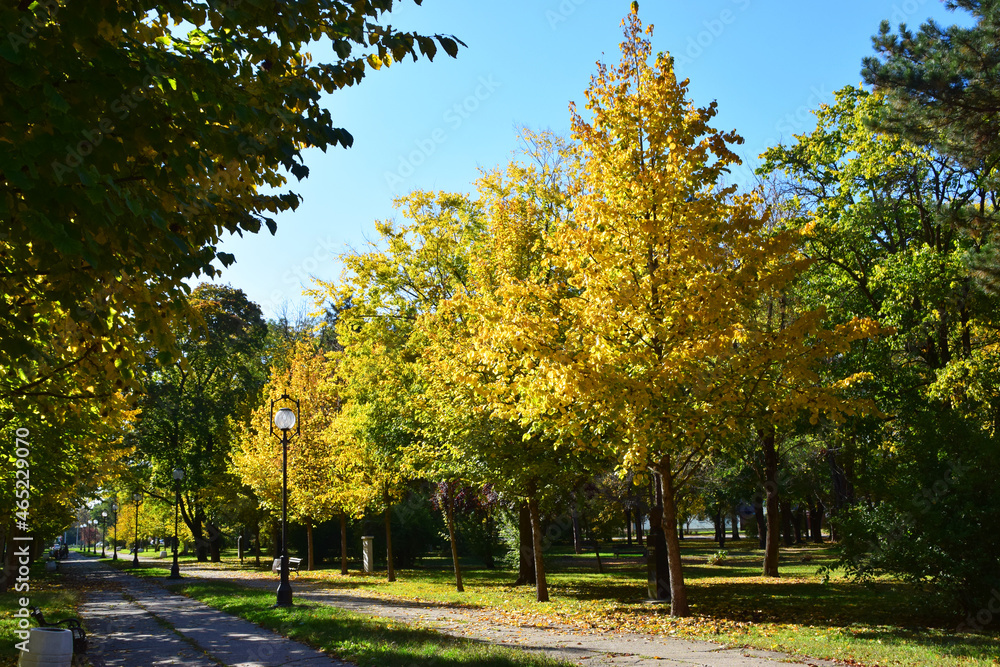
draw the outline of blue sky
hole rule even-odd
[[[305,199],[297,211],[279,217],[276,237],[266,232],[225,241],[221,249],[236,255],[237,263],[224,271],[220,281],[242,289],[272,317],[285,304],[294,311],[308,301],[300,294],[313,276],[329,281],[339,278],[341,268],[337,256],[351,248],[361,249],[374,235],[374,221],[394,217],[393,198],[415,189],[469,192],[480,170],[507,163],[516,149],[515,126],[569,133],[569,101],[581,102],[598,59],[617,63],[622,19],[629,10],[630,0],[424,0],[422,7],[404,0],[386,21],[399,29],[455,35],[467,44],[453,60],[441,52],[434,61],[404,62],[368,75],[360,86],[341,91],[325,99],[337,123],[354,134],[353,148],[308,152],[309,178],[291,187]],[[811,109],[832,99],[833,90],[860,82],[861,59],[872,53],[871,38],[883,19],[916,27],[930,16],[945,24],[970,22],[966,15],[947,12],[939,0],[841,0],[837,2],[741,0],[645,0],[640,3],[640,18],[655,25],[653,49],[674,54],[678,75],[689,78],[692,101],[701,107],[716,99],[720,108],[715,127],[737,130],[747,142],[740,148],[749,166],[766,147],[812,127]],[[323,48],[313,50],[315,59],[330,59]]]

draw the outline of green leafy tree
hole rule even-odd
[[[288,445],[288,507],[290,520],[305,526],[307,530],[307,569],[315,569],[313,527],[341,515],[358,516],[369,503],[366,490],[357,483],[355,472],[358,468],[353,450],[331,435],[330,430],[340,408],[341,401],[331,377],[334,367],[316,347],[316,340],[299,341],[288,351],[286,360],[274,367],[261,404],[255,409],[248,423],[241,429],[238,444],[232,452],[232,465],[242,482],[251,488],[262,505],[276,517],[280,517],[282,486],[281,469],[282,449],[280,442],[271,431],[271,400],[278,402],[285,393],[299,402],[297,434]]]
[[[877,55],[864,58],[863,74],[866,82],[885,95],[892,112],[879,118],[880,127],[902,136],[917,145],[931,145],[944,154],[960,159],[968,168],[987,167],[987,171],[995,169],[1000,158],[1000,89],[997,85],[996,74],[1000,65],[1000,3],[995,0],[949,0],[945,3],[949,10],[961,9],[970,13],[975,23],[969,27],[955,25],[944,27],[930,19],[915,32],[901,25],[898,33],[892,33],[889,21],[882,21],[879,33],[873,40]]]
[[[393,29],[384,22],[396,2],[313,0],[287,5],[279,3],[178,1],[165,4],[139,0],[74,3],[26,0],[2,5],[0,19],[7,35],[0,42],[0,145],[0,198],[3,316],[0,326],[0,400],[26,400],[64,406],[90,398],[104,399],[126,384],[138,390],[137,368],[146,349],[172,352],[172,320],[185,310],[186,278],[217,275],[214,259],[228,266],[235,258],[216,249],[225,233],[257,232],[263,225],[275,233],[275,214],[296,209],[300,197],[285,188],[288,174],[300,179],[309,174],[302,157],[308,148],[349,147],[353,139],[322,103],[322,96],[361,82],[368,72],[412,56],[434,58],[439,46],[455,57],[460,42],[444,35],[432,38]],[[327,57],[315,59],[304,49],[318,46]]]
[[[239,487],[229,470],[229,457],[236,440],[236,425],[248,419],[265,383],[264,352],[267,328],[258,305],[248,300],[242,291],[226,286],[203,284],[194,289],[191,298],[192,306],[201,318],[201,324],[186,326],[174,333],[182,355],[170,365],[160,365],[151,359],[144,393],[140,401],[141,413],[129,440],[136,445],[137,475],[147,491],[165,496],[172,487],[171,472],[177,466],[185,470],[180,514],[195,538],[198,558],[218,560],[221,546],[221,529]]]
[[[914,32],[901,24],[898,33],[892,33],[888,22],[883,21],[879,34],[873,39],[877,55],[864,58],[864,79],[883,95],[890,110],[871,119],[875,126],[921,147],[926,146],[959,164],[966,173],[965,187],[959,191],[947,187],[947,207],[937,211],[948,225],[974,238],[989,241],[990,245],[969,257],[974,279],[994,294],[1000,292],[1000,273],[995,244],[997,222],[996,200],[1000,152],[1000,88],[997,84],[997,73],[1000,69],[1000,3],[995,0],[948,0],[945,4],[951,10],[961,9],[970,13],[975,22],[969,27],[955,25],[944,27],[930,20]]]
[[[894,332],[838,356],[826,369],[836,377],[864,371],[873,379],[863,385],[889,419],[851,418],[836,432],[818,433],[827,449],[833,489],[834,526],[844,545],[845,565],[857,576],[888,572],[938,584],[966,606],[976,605],[983,581],[974,584],[966,567],[977,568],[984,580],[996,581],[996,561],[969,562],[961,544],[992,544],[998,530],[990,499],[993,492],[981,470],[997,470],[985,457],[995,456],[1000,418],[996,297],[975,278],[976,264],[994,245],[991,235],[967,233],[956,220],[971,219],[975,210],[992,211],[993,193],[979,187],[979,167],[967,168],[960,159],[874,129],[895,112],[881,95],[849,87],[837,92],[835,103],[817,110],[817,129],[766,153],[764,169],[784,172],[789,192],[797,196],[797,222],[807,229],[804,253],[814,260],[799,295],[809,304],[825,306],[837,318],[868,316],[894,328]],[[863,495],[869,503],[853,502]]]

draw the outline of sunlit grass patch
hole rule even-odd
[[[373,618],[325,605],[301,601],[289,608],[274,608],[274,592],[248,588],[222,582],[200,582],[188,584],[178,584],[174,588],[219,610],[239,616],[295,640],[303,642],[364,667],[417,667],[443,664],[494,667],[556,667],[570,664],[534,654],[451,637],[437,632],[386,619]]]
[[[57,573],[45,572],[40,563],[36,563],[31,572],[29,592],[20,592],[12,589],[0,595],[0,667],[12,667],[17,664],[20,651],[15,648],[15,644],[20,641],[15,632],[19,627],[19,619],[13,615],[21,608],[21,598],[27,598],[29,607],[39,607],[48,622],[53,622],[69,617],[75,617],[79,596],[76,590],[66,588],[63,584],[61,576]],[[36,626],[35,620],[29,620],[31,628]]]
[[[598,573],[593,553],[576,556],[565,549],[550,559],[549,581],[550,603],[537,604],[532,586],[512,587],[513,572],[500,570],[468,570],[463,573],[466,593],[455,592],[453,574],[446,569],[398,571],[396,583],[387,583],[383,574],[341,576],[335,569],[301,574],[303,581],[385,597],[464,606],[496,614],[498,618],[516,623],[573,625],[585,631],[635,632],[710,640],[733,645],[783,651],[803,656],[853,661],[866,665],[943,666],[990,666],[1000,664],[1000,636],[957,634],[950,630],[958,624],[958,612],[932,593],[888,578],[865,586],[835,575],[825,582],[818,569],[835,561],[831,545],[807,544],[782,549],[780,579],[762,577],[762,553],[753,539],[726,543],[727,559],[723,564],[709,565],[709,558],[719,547],[709,540],[685,540],[682,545],[692,618],[672,619],[667,608],[646,605],[646,568],[635,559]]]

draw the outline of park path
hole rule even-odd
[[[380,617],[432,629],[448,635],[526,650],[541,652],[552,657],[591,667],[784,667],[790,665],[821,667],[838,667],[840,663],[825,660],[792,658],[788,654],[740,648],[728,648],[715,643],[636,634],[586,632],[566,626],[513,625],[485,611],[453,606],[384,598],[347,589],[336,588],[334,584],[308,582],[300,579],[292,582],[295,599],[335,606],[369,616]],[[277,589],[277,576],[261,578],[259,572],[188,564],[181,571],[186,579],[210,579],[231,581],[254,588]]]
[[[78,610],[87,627],[90,646],[87,655],[94,667],[155,667],[168,666],[195,667],[351,667],[349,663],[335,660],[316,650],[283,637],[249,622],[213,609],[202,603],[170,592],[155,582],[128,575],[107,565],[71,552],[69,559],[60,562],[60,569],[85,596]]]

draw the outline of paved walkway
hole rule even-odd
[[[570,627],[507,624],[486,611],[442,605],[388,599],[326,585],[292,580],[295,599],[331,605],[369,616],[381,617],[434,629],[445,634],[526,650],[542,652],[552,657],[591,667],[780,667],[791,665],[822,667],[838,667],[838,662],[809,659],[801,661],[786,654],[748,649],[728,649],[716,643],[625,633],[585,633]],[[273,590],[277,584],[276,575],[264,578],[254,571],[184,565],[181,574],[188,579],[215,579],[233,581],[252,587]]]
[[[61,561],[61,570],[76,583],[83,584],[84,600],[78,609],[89,630],[90,645],[88,656],[94,667],[158,667],[172,665],[187,667],[350,667],[349,663],[334,660],[319,651],[264,629],[252,623],[215,610],[200,602],[171,593],[156,583],[127,575],[95,560],[71,553],[69,561]]]

